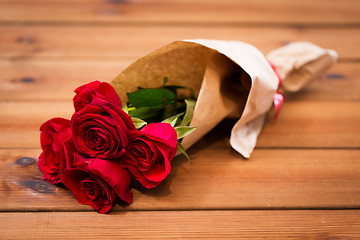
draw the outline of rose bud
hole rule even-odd
[[[87,84],[81,86],[76,89],[75,90],[76,95],[73,99],[75,111],[79,111],[83,108],[88,104],[92,102],[93,99],[98,98],[102,99],[119,107],[121,107],[121,102],[119,98],[119,97],[114,89],[109,83],[97,81],[94,81]]]
[[[73,134],[74,143],[77,150],[84,155],[95,158],[110,159],[118,158],[123,155],[128,144],[128,140],[127,133],[131,130],[135,129],[135,127],[130,116],[119,107],[101,99],[97,98],[87,105],[79,111],[74,113],[71,122],[71,126]]]
[[[74,151],[75,151],[73,143],[69,120],[61,118],[53,118],[41,125],[40,130],[40,139],[41,147],[43,151],[39,157],[38,165],[39,169],[43,172],[44,180],[54,184],[60,184],[60,175],[62,171],[65,167],[68,162],[72,161]]]
[[[127,169],[126,169],[116,162],[99,159],[87,159],[78,154],[75,154],[75,161],[76,163],[73,167],[65,169],[63,174],[61,176],[62,181],[67,188],[74,194],[80,204],[89,205],[99,213],[107,213],[118,200],[120,199],[128,204],[132,203],[133,195],[130,188],[131,177]]]
[[[170,162],[173,158],[177,150],[177,134],[173,127],[167,123],[152,123],[139,130],[141,131],[136,130],[129,132],[129,140],[130,142],[125,156],[122,161],[128,164],[128,168],[135,178],[146,188],[152,188],[158,185],[161,181],[165,179],[170,172],[171,168]]]

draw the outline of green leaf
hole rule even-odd
[[[170,104],[172,105],[168,105],[164,106],[164,108],[163,115],[161,120],[164,119],[170,118],[171,117],[177,114],[180,111],[177,111],[176,104]]]
[[[146,107],[143,107],[139,108],[131,108],[131,111],[129,108],[129,115],[132,117],[143,119],[149,120],[147,119],[152,118],[159,116],[159,109],[157,108]]]
[[[127,104],[123,104],[122,109],[125,113],[129,114],[129,110]]]
[[[132,120],[134,124],[136,129],[139,129],[144,126],[148,124],[143,120],[139,118],[133,117],[131,117]]]
[[[176,101],[176,95],[172,92],[170,90],[164,89],[155,88],[153,89],[141,89],[131,93],[127,93],[128,99],[130,104],[135,107],[137,108],[144,107],[149,107],[156,108],[161,107],[165,105],[174,104]]]
[[[188,160],[191,165],[191,161],[190,158],[186,152],[186,150],[179,141],[177,144],[177,148],[179,152],[180,151]]]
[[[192,132],[196,129],[195,127],[183,126],[178,126],[174,128],[177,134],[177,138],[180,139],[184,137]]]
[[[165,86],[168,81],[168,79],[169,78],[165,77],[163,79],[163,86]]]
[[[173,116],[166,119],[161,122],[166,123],[170,123],[173,128],[175,126],[177,121],[180,116],[184,114],[185,113],[180,113],[178,114]]]
[[[186,107],[186,111],[183,119],[180,125],[181,126],[189,126],[192,119],[196,103],[196,101],[191,99],[185,99]]]

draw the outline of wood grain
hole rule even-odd
[[[2,72],[0,79],[0,100],[71,100],[74,96],[74,90],[79,86],[95,80],[110,82],[124,69],[132,63],[130,61],[122,58],[113,60],[97,58],[93,59],[72,59],[74,58],[52,59],[36,58],[37,59],[14,60],[0,60],[0,72]]]
[[[284,105],[277,120],[272,123],[269,122],[264,128],[258,139],[257,147],[291,147],[295,148],[300,147],[331,148],[358,148],[360,145],[360,124],[359,126],[360,115],[358,101],[325,101],[307,102],[289,102]]]
[[[184,157],[180,156],[173,160],[171,173],[165,181],[156,188],[147,190],[134,183],[133,187],[134,201],[130,206],[116,206],[114,211],[132,210],[211,209],[300,209],[313,208],[330,209],[359,208],[360,201],[360,150],[291,150],[256,149],[249,160],[244,159],[224,142],[221,146],[214,138],[222,135],[217,133],[201,141],[190,150],[189,154],[192,160],[192,164],[188,163]],[[87,210],[91,211],[91,207],[78,204],[73,196],[68,190],[48,184],[42,180],[42,173],[37,169],[36,161],[20,161],[19,158],[26,157],[37,159],[41,149],[22,149],[6,150],[0,150],[0,178],[1,182],[0,195],[0,211],[72,211]],[[209,142],[212,136],[214,143]]]
[[[122,58],[116,59],[107,59],[97,58],[91,59],[83,58],[79,59],[67,58],[32,58],[28,59],[11,60],[7,59],[0,60],[0,100],[60,100],[69,100],[73,98],[75,88],[81,85],[94,80],[99,80],[109,82],[113,79],[124,69],[132,63],[128,60]],[[313,82],[302,91],[298,93],[286,95],[287,101],[300,100],[360,100],[360,63],[356,62],[340,62],[335,65],[322,77]]]
[[[287,27],[263,27],[259,28],[235,26],[208,27],[198,26],[145,26],[141,25],[131,26],[73,26],[0,26],[0,57],[14,60],[32,57],[91,57],[114,58],[122,57],[133,61],[168,43],[181,39],[204,38],[224,40],[236,40],[250,43],[261,50],[265,54],[272,50],[292,41],[310,41],[323,47],[334,49],[338,52],[341,59],[360,59],[360,51],[358,47],[360,41],[360,28],[321,28]]]
[[[343,100],[347,100],[352,101],[360,99],[360,67],[357,62],[340,62],[337,63],[327,71],[325,75],[317,79],[305,87],[303,90],[296,93],[286,94],[286,101],[290,101],[297,100],[301,101],[308,100],[319,100],[317,101],[328,100],[336,101]]]
[[[299,1],[293,0],[270,0],[266,1],[256,0],[239,1],[231,0],[219,1],[211,0],[203,1],[197,0],[188,1],[174,0],[170,1],[158,0],[153,1],[147,0],[138,1],[132,0],[125,1],[121,0],[60,1],[16,0],[2,0],[0,11],[0,22],[21,22],[50,23],[54,22],[63,24],[68,22],[93,23],[140,23],[145,24],[150,22],[163,24],[176,23],[182,24],[186,23],[221,24],[234,24],[238,23],[247,24],[313,24],[359,24],[360,20],[358,7],[358,3],[353,0],[345,0],[343,4],[339,4],[337,0],[328,0],[325,5],[321,2],[308,0]]]
[[[360,212],[356,210],[345,210],[341,211],[197,211],[133,212],[124,212],[103,216],[95,215],[91,213],[50,213],[0,213],[0,234],[6,239],[51,239],[55,237],[61,239],[97,239],[101,238],[110,239],[188,239],[196,238],[203,239],[312,239],[355,239],[359,237],[360,221]],[[17,226],[21,224],[15,232],[12,226]]]

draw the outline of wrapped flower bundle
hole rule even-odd
[[[239,119],[232,129],[230,140],[231,146],[245,157],[249,157],[256,144],[256,140],[262,128],[267,113],[274,107],[277,114],[283,100],[282,92],[299,90],[322,73],[335,62],[337,55],[333,50],[326,50],[312,44],[301,42],[293,43],[270,52],[266,58],[259,50],[249,44],[233,41],[219,41],[198,39],[173,42],[136,61],[126,69],[110,84],[97,81],[86,84],[77,88],[73,99],[75,111],[71,119],[53,118],[43,124],[40,129],[41,146],[43,151],[39,158],[38,166],[44,175],[44,180],[54,184],[62,184],[74,194],[79,203],[89,205],[100,213],[107,213],[115,203],[122,201],[128,204],[132,202],[131,182],[134,178],[146,188],[153,188],[162,182],[170,172],[172,160],[178,152],[183,152],[207,133],[226,117],[235,117]]]

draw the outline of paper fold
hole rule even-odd
[[[329,67],[335,63],[338,57],[336,52],[334,50],[324,49],[309,42],[294,42],[272,51],[266,56],[269,60],[276,68],[280,76],[283,80],[282,87],[285,91],[292,92],[298,91],[304,87],[310,82],[326,71]]]

